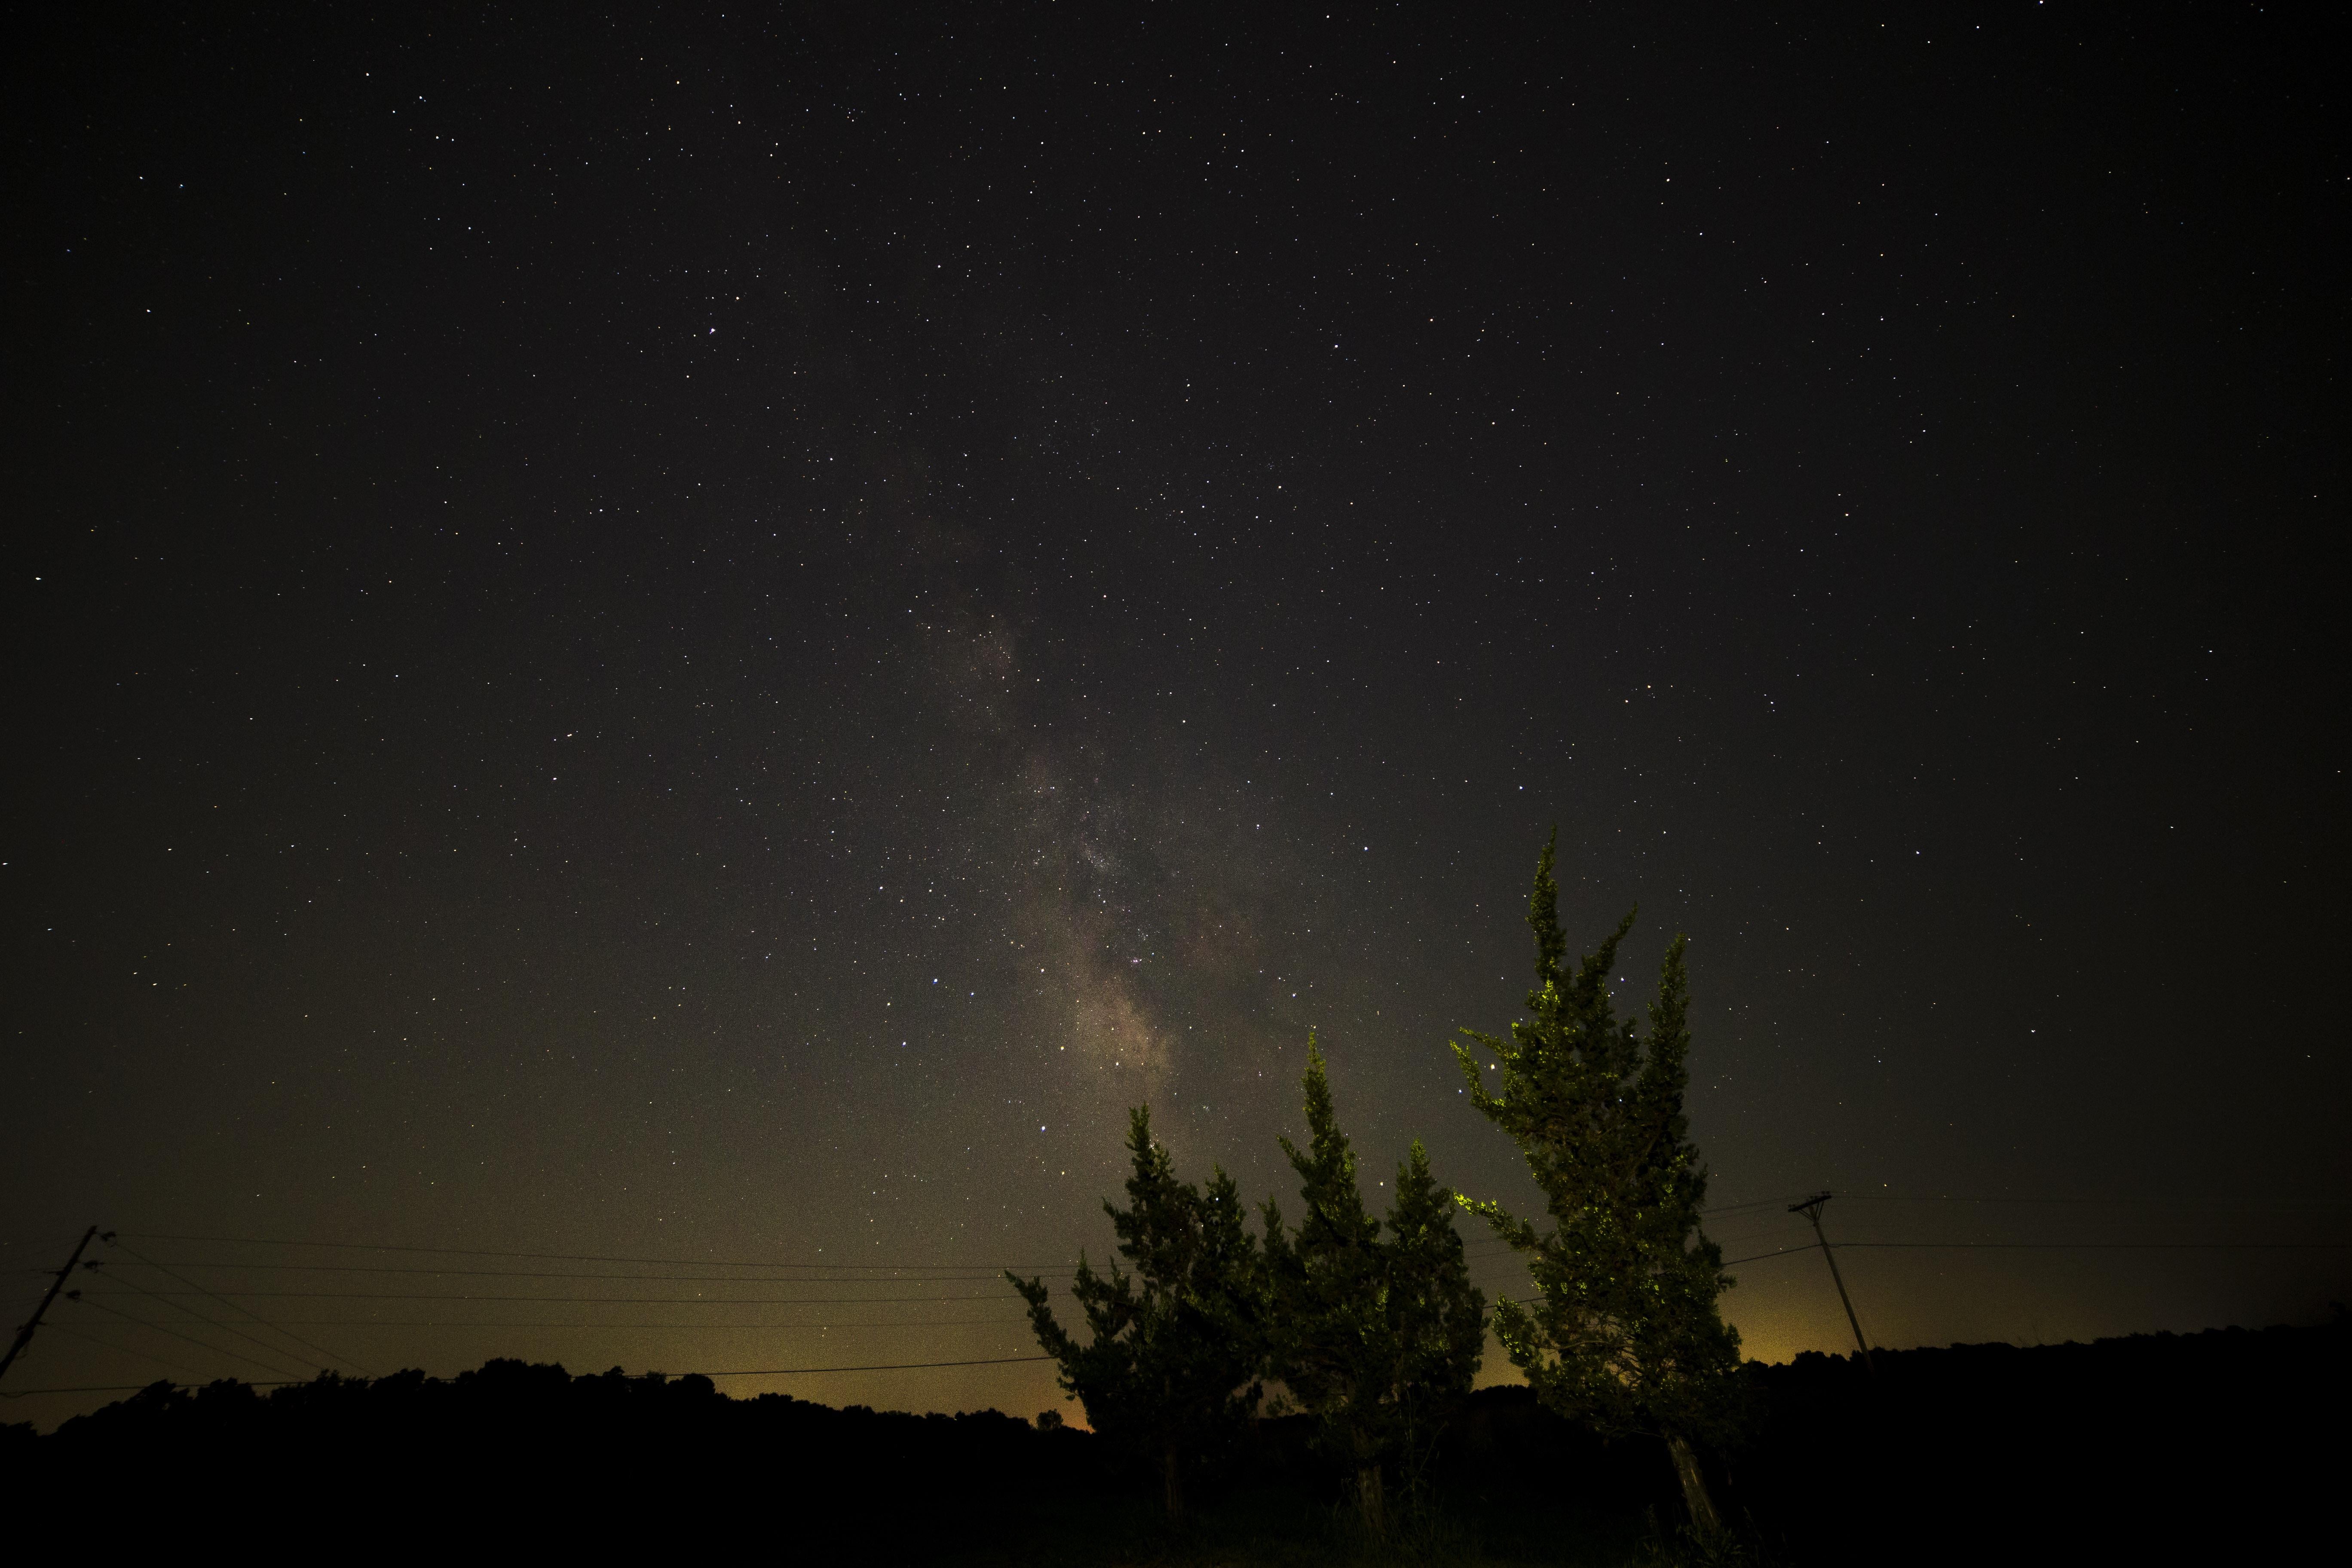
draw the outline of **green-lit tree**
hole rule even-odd
[[[1265,1247],[1274,1307],[1269,1368],[1317,1418],[1320,1438],[1353,1472],[1353,1500],[1367,1529],[1379,1535],[1388,1528],[1387,1473],[1397,1467],[1415,1478],[1439,1427],[1468,1392],[1484,1347],[1484,1298],[1469,1283],[1460,1238],[1452,1226],[1450,1195],[1431,1178],[1425,1150],[1417,1142],[1401,1168],[1386,1239],[1362,1203],[1354,1152],[1336,1120],[1324,1061],[1311,1036],[1303,1088],[1310,1139],[1304,1151],[1284,1137],[1280,1144],[1301,1180],[1302,1218],[1295,1235],[1286,1234],[1276,1204],[1265,1205]]]
[[[1094,1430],[1159,1466],[1169,1522],[1181,1527],[1185,1518],[1185,1462],[1213,1448],[1246,1421],[1258,1399],[1265,1331],[1265,1262],[1255,1239],[1247,1233],[1240,1192],[1221,1167],[1203,1189],[1177,1180],[1169,1152],[1151,1139],[1148,1109],[1130,1111],[1129,1208],[1104,1202],[1131,1276],[1113,1262],[1107,1277],[1095,1273],[1083,1255],[1071,1289],[1086,1317],[1090,1340],[1082,1345],[1057,1322],[1042,1279],[1006,1276],[1025,1300],[1040,1344],[1057,1363],[1062,1388],[1081,1401]]]
[[[1517,1142],[1551,1215],[1548,1230],[1514,1216],[1498,1203],[1462,1201],[1524,1257],[1538,1293],[1531,1307],[1506,1299],[1496,1305],[1497,1337],[1545,1405],[1608,1435],[1648,1433],[1664,1440],[1698,1532],[1715,1536],[1722,1528],[1692,1446],[1723,1436],[1738,1410],[1738,1337],[1719,1315],[1718,1293],[1732,1283],[1699,1222],[1708,1178],[1684,1115],[1688,1042],[1685,938],[1669,944],[1644,1036],[1633,1020],[1616,1020],[1607,984],[1619,946],[1634,923],[1632,914],[1570,973],[1557,908],[1556,834],[1540,857],[1527,916],[1537,944],[1536,985],[1507,1038],[1467,1030],[1454,1047],[1476,1107]]]

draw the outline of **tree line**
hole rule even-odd
[[[1129,1112],[1126,1207],[1106,1199],[1119,1257],[1098,1273],[1083,1254],[1071,1289],[1085,1321],[1083,1340],[1058,1321],[1041,1279],[1006,1275],[1026,1302],[1033,1329],[1096,1432],[1158,1469],[1168,1521],[1184,1522],[1187,1471],[1259,1414],[1298,1409],[1313,1415],[1318,1442],[1349,1474],[1349,1502],[1369,1531],[1386,1534],[1397,1506],[1415,1507],[1435,1440],[1471,1392],[1489,1327],[1543,1405],[1607,1437],[1645,1434],[1664,1444],[1697,1533],[1713,1537],[1724,1528],[1698,1461],[1699,1447],[1724,1441],[1741,1419],[1738,1337],[1719,1315],[1719,1293],[1733,1283],[1699,1224],[1708,1179],[1684,1114],[1689,1033],[1685,938],[1670,942],[1645,1021],[1617,1018],[1607,982],[1633,914],[1571,967],[1557,910],[1556,833],[1539,856],[1526,917],[1535,940],[1535,984],[1506,1034],[1464,1030],[1452,1047],[1474,1106],[1515,1142],[1546,1202],[1543,1222],[1441,1186],[1418,1140],[1398,1169],[1392,1202],[1379,1219],[1364,1206],[1354,1151],[1337,1117],[1324,1059],[1312,1034],[1303,1087],[1308,1141],[1280,1144],[1300,1184],[1301,1215],[1294,1229],[1269,1198],[1253,1235],[1238,1185],[1220,1166],[1203,1184],[1181,1180],[1143,1106]],[[1535,1297],[1488,1303],[1470,1281],[1455,1208],[1484,1221],[1527,1265]]]
[[[0,1483],[40,1505],[27,1520],[89,1518],[161,1539],[221,1515],[223,1498],[251,1502],[244,1516],[202,1527],[261,1542],[342,1540],[355,1528],[427,1554],[490,1529],[536,1552],[635,1546],[674,1553],[682,1533],[709,1532],[727,1500],[800,1557],[870,1563],[1048,1565],[1150,1561],[1310,1563],[1356,1559],[1326,1544],[1330,1463],[1307,1452],[1311,1423],[1263,1423],[1228,1457],[1248,1463],[1247,1497],[1232,1511],[1202,1509],[1202,1551],[1166,1553],[1155,1500],[1134,1496],[1131,1460],[1101,1437],[986,1411],[951,1416],[822,1406],[772,1392],[730,1399],[705,1377],[594,1373],[501,1359],[450,1376],[336,1377],[264,1391],[226,1380],[190,1389],[164,1382],[42,1434],[0,1420]],[[1998,1562],[2019,1556],[2020,1541],[2058,1561],[2297,1562],[2325,1530],[2352,1440],[2328,1415],[2352,1400],[2352,1313],[2326,1325],[2032,1346],[1986,1344],[1876,1352],[1875,1364],[1809,1352],[1780,1366],[1744,1365],[1759,1407],[1730,1467],[1713,1469],[1755,1560],[1817,1565]],[[1480,1543],[1460,1559],[1517,1563],[1661,1560],[1646,1510],[1672,1489],[1660,1445],[1609,1444],[1542,1411],[1533,1389],[1514,1384],[1471,1394],[1427,1476]]]

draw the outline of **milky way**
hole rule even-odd
[[[1253,1201],[1276,1195],[1310,1029],[1375,1184],[1418,1136],[1460,1189],[1527,1201],[1514,1152],[1465,1105],[1447,1037],[1508,1024],[1527,984],[1526,878],[1557,826],[1567,922],[1589,942],[1638,905],[1617,988],[1637,1005],[1673,932],[1692,937],[1694,1116],[1750,1350],[1780,1357],[1847,1332],[1791,1199],[1826,1186],[1864,1321],[1885,1343],[2042,1338],[2310,1315],[2342,1295],[2345,1070],[2327,1009],[2344,823],[2328,556],[2340,510],[2341,177],[2322,47],[2269,12],[2116,26],[2032,7],[1958,25],[1651,16],[1283,18],[986,14],[306,18],[303,30],[61,18],[23,55],[9,254],[11,773],[6,991],[16,1020],[0,1238],[25,1289],[94,1220],[134,1245],[42,1342],[27,1387],[261,1373],[186,1308],[251,1327],[281,1373],[318,1364],[262,1319],[362,1364],[455,1369],[494,1354],[709,1371],[988,1360],[1034,1352],[994,1269],[1103,1257],[1127,1108],[1146,1103],[1188,1177],[1223,1163]],[[1048,1378],[1024,1364],[730,1383],[924,1408],[1044,1406]],[[1482,1285],[1517,1289],[1507,1259],[1473,1239]],[[104,1394],[26,1403],[46,1422]]]

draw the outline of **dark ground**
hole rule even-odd
[[[37,1437],[28,1426],[0,1428],[0,1469],[21,1513],[133,1536],[157,1531],[382,1548],[649,1546],[721,1551],[741,1542],[786,1560],[973,1563],[1321,1563],[1360,1560],[1336,1508],[1337,1479],[1312,1453],[1302,1420],[1270,1421],[1200,1481],[1201,1514],[1186,1542],[1164,1537],[1150,1490],[1089,1433],[1045,1430],[992,1411],[950,1417],[834,1409],[775,1395],[730,1400],[703,1379],[569,1375],[562,1368],[499,1361],[450,1380],[326,1381],[265,1394],[227,1383],[186,1394],[162,1384]],[[1879,1353],[1875,1382],[1857,1362],[1817,1355],[1753,1371],[1760,1398],[1749,1439],[1716,1458],[1719,1491],[1761,1561],[1796,1563],[2262,1558],[2312,1537],[2344,1468],[2352,1328],[2335,1326],[2151,1336],[2036,1348],[1987,1345]],[[1434,1464],[1434,1510],[1400,1560],[1610,1564],[1649,1557],[1678,1507],[1664,1453],[1646,1441],[1605,1445],[1537,1409],[1523,1388],[1480,1393]]]

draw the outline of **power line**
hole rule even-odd
[[[1789,1199],[1751,1199],[1744,1204],[1726,1204],[1718,1208],[1700,1208],[1700,1217],[1711,1217],[1721,1213],[1744,1213],[1751,1208],[1770,1208],[1775,1204],[1788,1204]]]
[[[796,1277],[766,1280],[688,1274],[612,1273],[424,1267],[410,1265],[346,1265],[305,1263],[202,1261],[179,1263],[177,1267],[239,1271],[293,1271],[351,1272],[448,1277],[637,1281],[667,1281],[716,1284],[806,1283],[894,1283],[898,1281],[874,1279]],[[928,1275],[914,1282],[964,1282],[999,1279],[1002,1273],[992,1270],[960,1275]]]
[[[1054,1360],[1049,1355],[1025,1356],[918,1363],[898,1363],[851,1366],[789,1368],[671,1374],[678,1376],[698,1375],[709,1378],[746,1376],[775,1376],[859,1372],[894,1371],[1040,1363]]]
[[[245,1307],[203,1287],[117,1240],[113,1244],[141,1264],[152,1268],[237,1311],[286,1338],[332,1361],[341,1361],[370,1378],[381,1375],[350,1357],[341,1355],[289,1332]]]
[[[807,1283],[887,1282],[856,1277],[913,1273],[941,1281],[992,1279],[1008,1270],[1024,1275],[1069,1276],[1076,1271],[1070,1264],[866,1263],[845,1260],[734,1260],[576,1254],[166,1233],[121,1233],[142,1239],[266,1247],[392,1252],[433,1256],[620,1264],[673,1268],[829,1271],[824,1278],[808,1277]],[[702,1275],[597,1275],[500,1269],[479,1270],[271,1262],[206,1262],[182,1263],[183,1268],[410,1273],[513,1278],[650,1279],[700,1281]],[[1465,1249],[1510,1246],[1506,1237],[1475,1234],[1465,1238]],[[1708,1216],[1753,1209],[1779,1200],[1759,1200],[1701,1211]]]
[[[131,1279],[121,1281],[133,1290],[156,1300],[202,1322],[229,1333],[276,1355],[287,1353],[280,1347],[268,1343],[235,1326],[213,1320],[182,1301],[172,1299],[180,1292],[163,1293],[150,1289]],[[324,1363],[306,1363],[301,1357],[289,1357],[299,1363],[311,1365],[314,1372],[325,1370]],[[205,1296],[212,1296],[213,1292],[202,1291]]]
[[[1780,1199],[1766,1199],[1724,1205],[1699,1211],[1702,1218],[1745,1213],[1766,1208],[1785,1202]],[[1512,1245],[1508,1237],[1495,1235],[1481,1223],[1479,1232],[1464,1237],[1465,1250],[1482,1247],[1508,1247]]]
[[[703,1306],[891,1304],[940,1301],[1003,1301],[1003,1295],[914,1296],[880,1298],[730,1298],[681,1297],[632,1298],[553,1295],[489,1295],[376,1292],[283,1291],[239,1291],[232,1293],[242,1298],[346,1300],[403,1300],[591,1304],[673,1304]],[[160,1292],[140,1289],[140,1293],[160,1298],[191,1292]],[[121,1294],[113,1290],[82,1291],[83,1297]]]
[[[154,1384],[147,1384],[135,1385],[88,1385],[77,1387],[38,1389],[14,1391],[0,1391],[0,1398],[20,1398],[48,1394],[81,1394],[101,1392],[140,1392]],[[244,1386],[259,1388],[290,1386],[309,1380],[296,1379],[279,1379],[261,1381],[242,1381]],[[194,1383],[173,1386],[194,1386]]]
[[[1980,1242],[1841,1241],[1839,1248],[1916,1249],[2076,1250],[2341,1250],[2352,1247],[2352,1242]],[[1811,1247],[1801,1246],[1726,1261],[1724,1267],[1769,1258],[1794,1256],[1811,1250]]]
[[[1931,1242],[1865,1241],[1839,1243],[1840,1247],[1897,1249],[2132,1250],[2336,1250],[2352,1248],[2352,1241],[2341,1242]]]
[[[2082,1206],[2123,1206],[2165,1208],[2194,1212],[2240,1212],[2330,1209],[2352,1206],[2352,1200],[2307,1199],[2279,1202],[2219,1204],[2186,1202],[2178,1200],[2051,1196],[1958,1196],[1947,1194],[1840,1194],[1836,1195],[1846,1200],[1907,1203],[1955,1203],[1986,1205],[2011,1204]]]
[[[1038,1355],[916,1363],[894,1363],[849,1366],[790,1368],[655,1374],[668,1377],[701,1376],[714,1379],[722,1377],[807,1375],[829,1373],[931,1369],[1043,1363],[1054,1358]],[[87,1385],[79,1387],[0,1391],[0,1397],[19,1398],[39,1395],[109,1392],[138,1392],[152,1384],[131,1385]],[[283,1387],[306,1380],[246,1382],[247,1387]]]
[[[89,1300],[88,1293],[75,1299],[83,1303],[109,1312],[138,1326],[173,1337],[251,1366],[260,1366],[282,1376],[287,1375],[285,1370],[142,1319],[100,1301]],[[293,1378],[297,1382],[305,1380]]]
[[[760,1332],[828,1330],[980,1326],[1014,1327],[1026,1323],[1025,1316],[982,1319],[900,1321],[872,1322],[701,1324],[673,1322],[570,1322],[457,1321],[381,1321],[365,1320],[292,1321],[306,1326],[329,1326],[371,1329],[444,1329],[667,1330],[697,1333],[721,1331]]]
[[[146,1359],[191,1377],[198,1375],[183,1364],[147,1352],[112,1343],[95,1335],[62,1323],[51,1322],[47,1327],[113,1352]]]
[[[523,1258],[546,1261],[595,1262],[740,1268],[849,1268],[892,1271],[953,1269],[970,1271],[1006,1268],[1027,1273],[1072,1272],[1069,1265],[953,1263],[908,1264],[774,1260],[741,1261],[565,1254],[383,1244],[294,1240],[157,1233],[125,1233],[141,1239],[413,1253],[446,1256]]]

